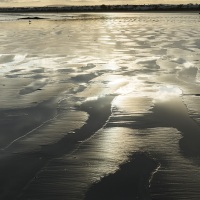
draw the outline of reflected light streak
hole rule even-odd
[[[131,151],[136,151],[139,143],[133,136],[133,130],[127,128],[123,128],[117,127],[116,128],[112,128],[104,129],[101,133],[101,135],[99,132],[99,140],[97,140],[95,145],[95,149],[93,149],[93,153],[94,151],[96,152],[98,156],[97,157],[102,159],[108,162],[107,166],[113,162],[115,163],[122,162],[127,159],[127,157]],[[102,166],[99,162],[99,167],[103,172],[105,169],[105,164],[104,162]],[[119,148],[122,146],[123,144],[123,148]]]
[[[120,68],[119,67],[114,61],[109,61],[111,62],[107,62],[109,63],[105,65],[105,68],[112,70],[116,70]]]
[[[110,86],[123,83],[128,83],[128,80],[125,78],[118,78],[114,79],[114,80],[109,82],[109,85],[112,85]]]
[[[187,68],[191,68],[192,67],[193,69],[194,65],[193,63],[188,61],[188,62],[183,63],[184,67]]]
[[[140,95],[141,97],[141,95],[144,96],[146,92],[145,92],[144,88],[145,90],[145,86],[143,82],[144,81],[139,80],[136,78],[135,78],[131,80],[130,79],[129,83],[124,86],[120,87],[118,90],[117,89],[115,93],[120,94],[124,95],[123,94],[135,93],[139,93]]]
[[[130,94],[126,95],[122,95],[115,98],[112,104],[113,109],[114,108],[117,108],[118,111],[121,111],[132,114],[142,115],[145,113],[149,113],[151,108],[152,108],[153,104],[152,103],[152,98],[148,98],[147,96],[138,96],[134,94]]]
[[[155,95],[154,102],[161,101],[168,101],[176,97],[180,97],[178,96],[182,95],[182,90],[175,86],[170,85],[168,86],[161,86]]]
[[[85,102],[90,101],[94,101],[98,99],[99,98],[101,97],[99,96],[91,96],[93,97],[89,97],[85,99]]]
[[[99,99],[100,98],[102,98],[106,96],[107,95],[100,94],[102,95],[96,96],[87,97],[84,102],[91,101],[95,101]]]

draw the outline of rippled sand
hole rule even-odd
[[[200,199],[199,185],[200,181],[200,77],[199,73],[200,61],[200,16],[196,14],[161,13],[133,14],[115,13],[111,14],[54,14],[50,15],[40,14],[39,17],[48,19],[32,20],[26,20],[22,18],[28,14],[0,16],[0,129],[0,198],[4,200],[11,199],[49,199],[85,200],[94,199],[157,199],[167,200]],[[127,186],[132,184],[133,188]]]

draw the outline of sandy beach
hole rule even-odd
[[[0,14],[0,131],[0,200],[64,200],[105,200],[109,199],[124,200],[134,199],[147,200],[200,200],[199,186],[200,182],[200,79],[199,71],[200,65],[200,15],[196,13],[155,13],[150,13],[34,13]]]

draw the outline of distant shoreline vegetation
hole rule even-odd
[[[200,12],[200,4],[180,4],[176,5],[172,4],[162,4],[142,5],[106,5],[102,4],[104,5],[86,6],[62,6],[54,7],[50,6],[42,7],[1,7],[0,10],[1,13],[6,12],[128,12],[147,11],[195,11]]]

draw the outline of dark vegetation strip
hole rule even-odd
[[[102,4],[104,5],[86,6],[71,6],[47,7],[49,6],[43,7],[2,7],[0,8],[0,12],[51,12],[134,12],[143,11],[141,12],[148,11],[169,11],[167,12],[173,11],[177,12],[188,11],[195,11],[199,12],[200,10],[200,4],[176,4],[178,5],[170,4],[164,4],[136,5],[106,5]]]

